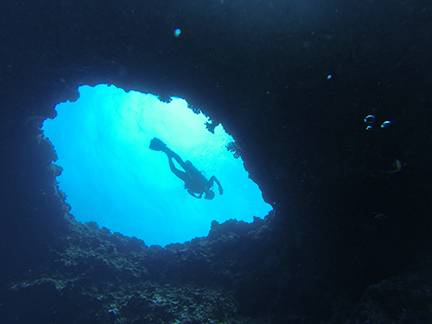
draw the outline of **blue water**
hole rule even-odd
[[[219,124],[212,135],[204,126],[208,119],[203,113],[195,114],[184,99],[175,98],[169,103],[161,102],[156,96],[133,91],[127,92],[114,86],[99,85],[95,87],[83,86],[79,88],[80,97],[77,101],[61,103],[56,106],[57,117],[45,120],[42,128],[45,136],[53,143],[58,156],[57,164],[65,169],[57,179],[60,188],[66,195],[66,202],[71,205],[71,213],[81,222],[94,221],[110,230],[142,239],[149,245],[182,242],[208,234],[212,219],[222,223],[230,218],[251,222],[254,216],[264,218],[272,208],[264,201],[259,187],[250,179],[241,159],[237,159],[226,149],[226,145],[234,140]],[[225,191],[220,196],[214,185],[216,196],[213,200],[197,199],[188,194],[182,181],[173,174],[169,168],[167,157],[164,153],[148,149],[152,137],[158,137],[185,160],[190,160],[208,179],[214,174],[220,181]]]

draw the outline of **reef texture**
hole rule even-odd
[[[3,0],[0,5],[0,322],[5,323],[420,323],[431,323],[431,279],[426,261],[432,258],[432,158],[431,149],[432,91],[432,4],[428,1],[301,0],[285,1],[144,1],[21,1]],[[183,98],[212,117],[209,131],[220,121],[233,137],[252,179],[261,186],[265,198],[275,209],[268,218],[249,224],[234,222],[213,225],[208,237],[162,249],[86,224],[75,223],[54,182],[59,170],[51,166],[56,157],[52,147],[41,138],[41,121],[55,115],[54,106],[59,102],[76,99],[78,85],[111,83],[124,89],[155,93],[168,100],[171,95]],[[362,118],[371,112],[380,120],[393,120],[391,128],[366,131]],[[172,35],[176,27],[183,29],[179,38]]]
[[[345,323],[349,324],[372,323],[428,323],[432,322],[432,269],[430,264],[425,265],[423,260],[423,265],[418,268],[417,271],[410,271],[406,274],[384,280],[367,288],[364,294],[357,303],[348,307],[344,307],[345,305],[341,304],[340,312],[335,314],[333,320],[329,323]]]
[[[196,239],[188,243],[172,245],[164,249],[158,246],[146,247],[142,241],[125,237],[117,233],[112,234],[106,228],[99,229],[95,223],[81,224],[70,219],[70,230],[67,236],[58,239],[49,253],[48,263],[35,266],[20,279],[9,281],[5,298],[6,302],[1,309],[3,317],[10,323],[45,322],[63,323],[72,321],[78,323],[253,323],[258,320],[239,315],[239,308],[243,306],[237,302],[235,294],[241,292],[241,286],[249,286],[251,278],[245,276],[260,273],[257,260],[250,260],[250,269],[242,269],[245,259],[241,260],[237,257],[243,253],[249,253],[263,243],[260,239],[265,228],[257,218],[255,224],[228,222],[223,225],[213,224],[213,228],[208,238]],[[250,295],[251,301],[256,298]],[[23,304],[31,307],[23,308]]]

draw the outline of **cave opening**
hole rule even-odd
[[[113,85],[100,84],[96,86],[79,86],[79,99],[56,104],[56,117],[44,121],[42,127],[44,137],[51,142],[57,155],[55,165],[61,167],[62,173],[56,178],[58,187],[65,196],[65,202],[70,206],[72,215],[80,222],[93,222],[112,231],[141,239],[148,245],[163,245],[185,242],[208,234],[212,221],[222,222],[232,219],[249,222],[255,217],[264,218],[273,208],[264,201],[259,187],[250,177],[244,166],[239,149],[233,137],[227,133],[221,124],[213,128],[211,120],[198,109],[191,109],[185,99],[173,97],[167,102],[159,99],[156,95],[134,91],[126,91]],[[184,171],[184,162],[200,175],[199,179],[216,180],[205,184],[206,191],[202,194],[188,191],[187,181],[173,169]],[[154,138],[161,147],[154,148]]]

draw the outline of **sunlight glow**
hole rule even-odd
[[[198,236],[207,236],[212,219],[222,222],[233,218],[250,222],[254,216],[265,217],[272,207],[263,200],[260,188],[248,177],[241,158],[235,159],[232,153],[226,149],[226,145],[234,140],[219,124],[212,135],[203,125],[208,119],[203,113],[195,114],[184,99],[173,98],[170,103],[161,102],[156,96],[133,91],[127,92],[114,86],[100,85],[94,87],[86,86],[79,87],[80,97],[76,102],[61,103],[56,106],[57,116],[44,122],[43,133],[52,143],[58,155],[57,164],[65,169],[57,179],[61,190],[65,193],[73,215],[81,222],[93,221],[113,231],[143,239],[146,244],[165,244],[186,241]],[[148,149],[152,137],[158,137],[185,160],[190,160],[209,179],[213,174],[219,179],[224,189],[224,195],[218,195],[215,185],[216,198],[212,200],[197,199],[189,195],[184,188],[184,183],[170,171],[166,154]]]

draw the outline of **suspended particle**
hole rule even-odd
[[[331,80],[333,77],[333,75],[332,74],[328,74],[327,76],[327,80]]]
[[[385,121],[381,124],[381,128],[389,128],[392,124],[392,122],[388,120],[386,121]]]
[[[176,28],[174,31],[174,35],[176,38],[180,37],[181,33],[182,35],[182,30],[180,28]]]
[[[368,124],[372,124],[375,123],[376,119],[376,117],[374,115],[370,114],[368,115],[364,118],[364,122]]]

